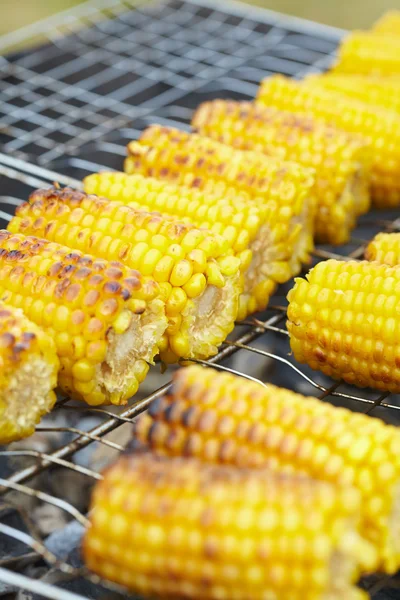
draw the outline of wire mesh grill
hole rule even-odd
[[[321,71],[329,65],[342,31],[241,5],[201,0],[140,5],[132,1],[99,0],[0,39],[1,50],[23,40],[41,38],[44,44],[30,51],[1,58],[0,99],[0,174],[2,186],[0,201],[0,224],[4,226],[15,209],[35,187],[50,185],[53,181],[78,187],[83,176],[103,168],[121,170],[126,143],[137,136],[152,121],[187,129],[193,108],[201,102],[215,98],[252,99],[259,80],[271,73],[279,72],[298,77],[306,71]],[[48,597],[57,600],[126,597],[120,590],[87,573],[76,558],[58,553],[50,536],[44,540],[20,499],[28,496],[65,512],[68,534],[79,536],[86,523],[85,508],[57,491],[54,481],[73,473],[82,477],[82,485],[89,487],[102,476],[82,460],[83,453],[94,448],[121,452],[120,434],[149,403],[167,390],[171,373],[160,374],[154,367],[136,399],[126,408],[118,410],[78,406],[67,399],[59,400],[53,413],[38,426],[39,443],[26,442],[2,449],[0,473],[0,535],[18,542],[18,549],[0,561],[0,579],[9,591],[16,587],[32,591],[34,598]],[[356,389],[296,365],[291,356],[285,327],[286,293],[292,283],[281,287],[266,313],[238,325],[217,356],[204,363],[262,381],[268,381],[379,417],[396,424],[400,422],[400,402],[396,396]],[[314,254],[314,261],[334,256],[361,258],[365,244],[379,229],[398,229],[394,214],[388,213],[364,217],[349,244],[333,252],[329,247],[319,247]],[[396,579],[383,578],[365,583],[375,600],[395,598]],[[26,565],[45,564],[42,579],[38,582],[26,575]],[[19,510],[17,522],[9,518],[8,505]],[[44,452],[39,440],[56,440]],[[46,475],[51,475],[51,485],[43,486]]]

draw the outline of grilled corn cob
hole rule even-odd
[[[242,467],[262,468],[290,474],[301,473],[339,486],[350,485],[359,490],[362,496],[362,534],[374,544],[379,555],[380,566],[389,572],[393,572],[400,566],[400,542],[398,525],[400,494],[400,430],[377,419],[335,407],[314,398],[308,398],[285,389],[270,385],[266,387],[239,377],[196,366],[182,369],[175,374],[171,391],[151,405],[148,413],[141,415],[135,424],[134,445],[144,443],[157,452],[170,456],[191,456],[209,462],[225,463]]]
[[[257,206],[262,212],[264,221],[272,232],[264,240],[264,247],[268,247],[268,256],[264,256],[264,264],[270,278],[279,283],[286,281],[299,271],[301,262],[307,258],[312,245],[313,221],[315,202],[312,188],[314,182],[313,171],[303,168],[299,165],[274,159],[266,160],[260,153],[248,152],[244,153],[199,135],[159,126],[151,126],[145,130],[139,141],[131,142],[128,147],[129,155],[125,162],[125,170],[129,173],[139,173],[164,179],[189,187],[200,189],[205,192],[224,197],[234,204],[241,198],[246,197],[251,206]],[[255,287],[246,313],[265,308],[270,290],[270,282],[265,293],[263,281],[260,288],[255,279],[261,264],[255,264],[247,271],[245,289]]]
[[[349,73],[384,76],[400,75],[400,41],[398,36],[385,33],[354,31],[342,42],[339,48],[337,62],[333,68],[333,72],[338,73]]]
[[[378,233],[368,245],[365,252],[365,259],[369,261],[375,261],[381,264],[385,264],[391,266],[395,266],[400,265],[400,233]]]
[[[389,34],[400,35],[400,11],[393,10],[385,13],[375,24],[372,31],[381,34]]]
[[[87,566],[103,577],[149,597],[213,600],[271,600],[285,597],[292,600],[340,600],[364,600],[368,596],[353,586],[363,568],[374,566],[376,554],[369,544],[358,535],[359,494],[353,489],[336,490],[333,486],[305,478],[281,476],[266,472],[241,470],[230,467],[206,465],[193,459],[166,459],[152,454],[142,453],[134,455],[125,455],[105,473],[104,480],[97,485],[92,499],[90,515],[91,524],[84,539],[83,552]]]
[[[21,310],[9,307],[0,301],[0,444],[6,444],[12,441],[29,436],[34,432],[35,426],[43,415],[50,411],[56,400],[54,390],[57,384],[57,376],[59,365],[54,342],[46,333],[27,319]]]
[[[234,327],[242,284],[239,258],[226,255],[227,245],[221,237],[213,235],[208,231],[180,223],[156,213],[140,212],[116,202],[112,202],[66,188],[62,190],[52,189],[35,191],[30,198],[30,202],[19,207],[8,228],[12,232],[38,236],[60,243],[108,260],[119,260],[128,267],[135,269],[158,282],[162,292],[169,323],[160,357],[169,362],[181,358],[207,358],[214,353]]]
[[[400,392],[400,348],[398,344],[398,331],[400,324],[398,313],[398,304],[400,300],[400,268],[366,262],[329,260],[316,265],[309,273],[306,279],[297,279],[294,287],[289,293],[288,327],[293,351],[296,359],[335,378],[341,378],[350,383],[363,387],[367,386],[385,391]]]
[[[157,298],[159,290],[156,282],[142,278],[138,272],[129,269],[117,262],[98,260],[63,246],[37,238],[0,231],[0,297],[7,303],[17,308],[22,308],[29,319],[44,329],[55,342],[61,366],[59,374],[58,383],[62,391],[93,405],[105,403],[122,404],[135,393],[148,370],[148,364],[158,351],[158,345],[167,325],[163,302]]]
[[[282,263],[271,261],[271,251],[273,243],[271,239],[271,224],[276,218],[276,211],[271,208],[267,211],[259,209],[256,205],[252,205],[244,198],[230,199],[205,193],[199,190],[177,185],[150,177],[114,172],[89,175],[84,181],[85,192],[98,194],[141,210],[156,210],[165,215],[173,215],[180,220],[188,223],[192,222],[222,236],[226,241],[233,255],[237,256],[241,262],[241,269],[244,274],[244,290],[239,299],[238,319],[244,319],[249,313],[265,306],[277,285],[271,275],[276,279],[282,272]],[[289,266],[296,271],[301,267],[300,258],[304,261],[308,260],[308,247],[303,247],[301,255],[298,247]],[[312,240],[307,241],[311,249]]]
[[[346,96],[381,108],[400,112],[400,77],[395,77],[383,78],[376,76],[367,76],[355,74],[325,73],[327,74],[310,76],[305,79],[305,83],[323,88],[328,91],[339,92]]]
[[[265,307],[278,282],[285,282],[291,274],[299,271],[302,263],[309,261],[309,254],[313,247],[311,225],[311,217],[299,217],[304,226],[300,232],[295,228],[291,239],[286,241],[293,252],[289,260],[284,260],[288,255],[287,249],[280,242],[288,217],[284,207],[279,208],[278,200],[270,201],[267,206],[260,207],[249,201],[246,194],[235,196],[225,195],[221,183],[220,196],[138,174],[132,175],[121,173],[102,173],[87,177],[84,182],[86,192],[102,194],[113,200],[119,200],[136,208],[158,210],[164,214],[174,214],[185,220],[219,233],[227,240],[234,254],[240,258],[244,277],[244,293],[240,296],[239,320],[244,318],[249,314]],[[226,185],[225,193],[229,192]]]
[[[359,215],[368,211],[370,202],[369,193],[369,179],[370,151],[364,139],[329,127],[311,118],[260,106],[247,102],[216,100],[200,105],[193,118],[192,125],[201,133],[219,141],[243,150],[254,150],[286,160],[293,160],[307,167],[316,167],[315,184],[315,193],[317,201],[315,220],[315,236],[317,241],[341,245],[347,241]]]
[[[350,132],[363,135],[368,141],[373,149],[372,178],[372,196],[376,206],[381,207],[396,206],[400,205],[400,181],[398,175],[400,168],[400,115],[394,112],[372,107],[363,102],[348,98],[337,92],[327,91],[305,83],[296,82],[282,76],[275,76],[264,81],[259,89],[258,102],[262,104],[303,114],[309,114],[328,123],[332,123]]]

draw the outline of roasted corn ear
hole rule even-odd
[[[339,92],[347,97],[355,99],[380,108],[400,112],[400,77],[393,77],[383,78],[376,76],[367,76],[355,74],[326,73],[322,75],[314,75],[306,78],[305,83],[314,85],[322,88],[328,91]]]
[[[117,202],[112,202],[66,188],[62,190],[55,189],[39,190],[30,195],[30,202],[19,207],[8,228],[12,232],[38,236],[54,241],[108,260],[119,260],[129,268],[136,269],[144,276],[150,277],[159,284],[165,304],[168,326],[161,351],[161,358],[168,362],[183,358],[207,358],[217,352],[218,347],[233,329],[238,310],[239,296],[242,290],[242,278],[239,258],[227,254],[228,246],[222,237],[211,234],[208,230],[181,223],[154,213],[141,212]]]
[[[233,196],[229,191],[229,187],[220,182],[219,195],[136,174],[132,175],[121,173],[102,173],[87,177],[84,182],[85,190],[90,193],[102,194],[113,200],[118,200],[140,209],[157,210],[164,214],[171,214],[220,234],[228,241],[234,255],[240,258],[242,270],[244,274],[244,293],[240,296],[239,320],[245,318],[248,314],[265,308],[278,282],[285,282],[292,273],[300,272],[301,264],[309,261],[309,255],[313,247],[311,218],[306,214],[298,217],[303,226],[300,232],[297,227],[292,228],[292,237],[285,242],[293,250],[290,258],[286,246],[281,242],[289,226],[290,214],[280,207],[276,199],[261,207],[249,199],[246,193]]]
[[[283,598],[317,600],[363,600],[368,597],[353,585],[362,570],[374,565],[376,555],[371,545],[360,537],[358,530],[359,495],[352,489],[336,489],[332,486],[305,478],[281,476],[261,471],[248,471],[225,466],[212,466],[190,459],[167,459],[148,453],[122,456],[104,475],[104,479],[96,485],[91,504],[90,517],[91,524],[84,538],[83,553],[87,566],[97,574],[148,597],[202,600],[260,600]]]
[[[138,272],[128,269],[120,263],[101,260],[52,242],[5,231],[0,231],[0,297],[10,306],[23,309],[27,317],[43,329],[55,342],[61,366],[59,374],[58,383],[63,392],[93,405],[107,403],[122,404],[137,391],[138,386],[148,372],[148,364],[159,350],[158,345],[167,326],[163,302],[158,298],[159,290],[157,283],[145,280]]]
[[[378,233],[368,245],[365,252],[365,259],[369,261],[375,261],[381,264],[391,265],[392,267],[400,265],[400,233]]]
[[[355,31],[346,37],[339,47],[337,63],[333,67],[333,73],[351,73],[367,75],[377,75],[382,77],[396,75],[400,75],[400,40],[397,35],[393,35],[386,33]]]
[[[307,114],[355,134],[361,134],[367,139],[373,150],[372,168],[371,172],[372,184],[372,197],[377,207],[392,207],[400,205],[400,180],[398,176],[400,169],[400,115],[393,111],[385,110],[345,96],[341,93],[325,90],[304,82],[298,82],[282,76],[274,76],[263,81],[260,88],[257,101],[262,104],[303,114]]]
[[[41,417],[50,411],[56,400],[55,392],[59,363],[54,342],[51,337],[33,323],[27,319],[21,310],[10,307],[0,301],[0,444],[5,444],[28,436],[32,434]]]
[[[194,114],[192,125],[201,133],[221,142],[242,150],[253,150],[285,160],[293,160],[306,167],[315,167],[315,192],[316,198],[315,237],[318,242],[336,244],[342,244],[349,240],[351,231],[356,224],[358,216],[368,211],[370,205],[369,184],[369,167],[372,159],[369,147],[364,139],[327,126],[314,119],[288,112],[260,106],[249,102],[240,102],[216,100],[201,105]]]
[[[400,325],[398,306],[400,299],[400,268],[363,261],[345,261],[329,260],[320,263],[311,270],[305,279],[298,278],[294,287],[289,293],[288,326],[292,351],[296,359],[337,379],[343,378],[347,382],[362,387],[372,387],[383,391],[400,392],[400,349],[398,343],[398,332]]]
[[[131,142],[128,147],[129,155],[125,162],[125,170],[129,173],[137,173],[164,179],[222,197],[235,203],[244,196],[250,205],[259,207],[271,231],[263,243],[269,247],[268,257],[264,257],[264,264],[269,266],[270,278],[278,283],[286,281],[298,271],[303,260],[307,260],[312,246],[315,199],[313,190],[314,172],[294,163],[287,163],[273,158],[266,160],[262,154],[236,150],[206,137],[160,126],[151,126],[145,130],[139,141]],[[260,292],[255,278],[261,265],[256,264],[247,273],[247,287],[256,287],[248,307],[247,314],[266,307],[262,281]]]
[[[375,24],[373,27],[373,32],[380,34],[391,34],[399,36],[400,34],[400,10],[392,10],[386,12]]]
[[[169,456],[183,455],[214,463],[226,463],[237,467],[266,468],[271,471],[290,474],[301,473],[337,486],[352,486],[362,494],[361,533],[373,543],[379,556],[380,567],[392,573],[400,566],[400,543],[398,522],[400,495],[400,432],[398,428],[386,425],[378,419],[359,414],[271,385],[264,386],[256,382],[211,369],[194,366],[179,370],[174,376],[172,388],[167,395],[153,402],[147,414],[141,415],[135,424],[134,445],[147,445],[154,451]]]

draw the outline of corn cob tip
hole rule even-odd
[[[35,426],[43,415],[50,411],[55,402],[56,398],[54,391],[57,384],[57,376],[59,365],[53,340],[38,327],[28,320],[20,309],[11,308],[0,301],[0,444],[5,444],[31,435],[34,431]]]

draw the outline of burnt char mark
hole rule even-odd
[[[120,283],[116,281],[107,281],[104,285],[104,290],[107,294],[114,295],[120,295],[122,290],[122,287]]]
[[[12,347],[15,343],[16,339],[14,335],[8,332],[6,332],[0,335],[0,348],[8,348]]]

